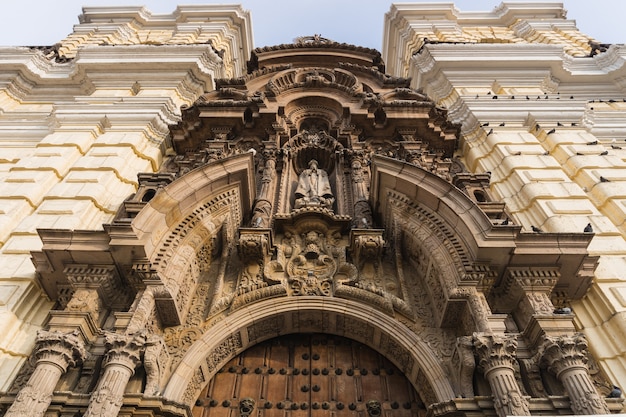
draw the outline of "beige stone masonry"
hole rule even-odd
[[[590,351],[597,355],[600,367],[616,385],[626,387],[626,344],[623,340],[626,306],[624,300],[626,249],[626,130],[623,80],[626,76],[626,50],[623,45],[599,46],[594,40],[578,31],[559,3],[504,3],[490,12],[463,12],[450,5],[394,4],[385,18],[384,58],[389,71],[398,76],[412,76],[414,87],[421,89],[450,110],[452,119],[462,124],[461,151],[459,155],[472,173],[491,172],[491,190],[496,200],[505,202],[514,222],[530,232],[533,225],[546,232],[582,232],[589,223],[595,235],[589,247],[590,254],[601,256],[588,296],[572,305],[578,328],[588,335]]]
[[[171,15],[154,15],[145,8],[86,8],[73,32],[56,48],[0,47],[0,239],[0,322],[15,338],[0,338],[0,391],[6,391],[34,344],[35,330],[42,324],[51,305],[34,284],[35,272],[29,253],[42,245],[36,229],[101,230],[104,223],[110,222],[123,200],[137,190],[137,173],[157,171],[169,146],[168,126],[179,121],[181,106],[192,104],[200,94],[213,89],[215,78],[239,76],[245,74],[245,64],[253,47],[250,14],[239,6],[181,6]]]

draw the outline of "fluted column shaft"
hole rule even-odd
[[[60,378],[67,370],[69,366],[75,366],[85,358],[85,350],[82,342],[75,333],[66,334],[58,331],[38,331],[35,350],[36,366],[26,385],[19,391],[14,402],[5,415],[5,417],[39,417],[44,415],[52,399],[53,392]]]
[[[515,415],[530,415],[527,399],[523,397],[516,380],[514,368],[516,359],[517,340],[513,337],[490,335],[474,335],[474,346],[479,359],[479,365],[483,370],[484,374],[490,385],[492,392],[496,411],[500,417]]]
[[[564,386],[570,398],[572,411],[576,414],[609,414],[610,412],[606,403],[594,387],[587,365],[587,341],[581,333],[571,336],[562,336],[558,337],[544,336],[545,340],[540,350],[542,363],[547,366],[550,371],[554,373]]]
[[[133,335],[107,334],[106,339],[107,353],[105,357],[103,374],[99,381],[97,386],[90,399],[89,406],[83,417],[112,417],[117,416],[123,403],[125,389],[136,367],[141,361],[141,356],[145,348],[146,337],[142,332]]]

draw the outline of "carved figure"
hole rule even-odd
[[[318,167],[317,161],[313,159],[309,163],[309,168],[304,170],[300,175],[298,185],[295,194],[296,198],[295,203],[295,209],[310,206],[320,206],[326,208],[331,209],[335,199],[332,192],[327,173]]]
[[[148,395],[159,395],[160,391],[159,385],[165,363],[163,363],[167,357],[167,353],[165,345],[160,336],[154,335],[148,338],[144,355],[144,368],[146,372],[146,383],[144,393]]]

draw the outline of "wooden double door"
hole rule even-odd
[[[367,346],[346,338],[321,334],[294,334],[269,340],[252,347],[233,359],[217,373],[200,395],[193,410],[194,417],[339,417],[347,416],[374,417],[401,417],[424,416],[426,412],[424,405],[403,373],[382,356]]]

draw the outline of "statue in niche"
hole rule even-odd
[[[335,200],[332,192],[327,173],[318,167],[317,161],[313,159],[309,163],[309,168],[304,170],[300,175],[298,185],[295,194],[296,199],[295,204],[296,209],[304,207],[320,207],[327,208],[332,210],[332,206]]]

